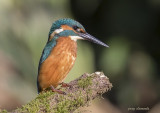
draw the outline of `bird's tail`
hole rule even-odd
[[[37,85],[38,95],[42,90],[39,84],[38,79],[38,75],[37,78]]]

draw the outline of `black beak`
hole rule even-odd
[[[79,37],[80,35],[83,39],[84,37],[84,40],[87,40],[94,43],[98,44],[102,46],[109,47],[109,46],[104,43],[93,36],[87,33],[79,33]]]

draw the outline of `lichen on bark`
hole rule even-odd
[[[52,112],[57,113],[68,113],[73,112],[78,108],[86,105],[89,101],[94,99],[99,96],[108,91],[112,88],[112,85],[109,80],[107,76],[103,75],[105,74],[101,72],[97,72],[90,74],[86,73],[77,79],[72,81],[69,84],[73,87],[67,88],[60,87],[60,90],[64,91],[67,94],[65,95],[56,93],[51,91],[47,91],[39,94],[36,98],[27,104],[22,106],[22,107],[11,112],[15,113],[29,113],[27,112],[34,113],[43,112],[48,113]]]

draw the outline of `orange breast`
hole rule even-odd
[[[55,87],[57,87],[58,84],[62,82],[69,72],[73,66],[74,63],[76,58],[77,52],[77,43],[74,41],[67,37],[62,37],[58,39],[57,38],[57,43],[55,47],[52,50],[49,56],[41,65],[38,78],[39,84],[42,89],[43,90],[51,86],[52,84]]]

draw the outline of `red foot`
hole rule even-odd
[[[50,86],[52,91],[54,92],[58,92],[57,93],[66,95],[66,93],[60,90],[56,89],[52,86]]]
[[[72,86],[70,84],[62,82],[60,85],[63,87],[70,87],[71,89]]]

